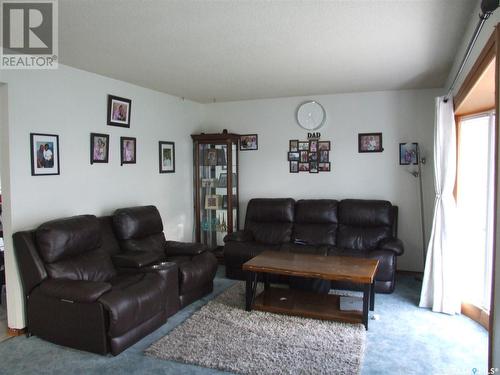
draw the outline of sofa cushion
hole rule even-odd
[[[369,200],[347,199],[341,201],[338,206],[338,222],[344,225],[367,227],[387,226],[392,227],[394,219],[394,213],[392,204],[390,202],[381,200]]]
[[[227,267],[237,267],[241,268],[241,265],[266,250],[273,250],[277,251],[280,249],[280,245],[272,245],[254,242],[227,242],[224,248],[224,260]]]
[[[122,335],[146,321],[161,311],[165,309],[166,289],[162,278],[158,274],[152,273],[141,274],[141,278],[138,280],[136,275],[129,276],[133,282],[129,283],[126,282],[127,277],[121,277],[121,282],[113,285],[111,290],[100,297],[99,301],[103,304],[110,314],[109,323],[109,333],[110,337],[117,337]]]
[[[101,233],[98,220],[94,215],[81,215],[72,217],[50,221],[43,224],[38,227],[35,232],[35,239],[39,254],[46,263],[51,263],[92,250],[97,249],[101,244]]]
[[[40,284],[40,292],[47,296],[69,301],[89,303],[94,302],[101,296],[112,288],[110,283],[103,282],[83,281],[67,280],[61,280],[49,279]]]
[[[337,246],[343,248],[361,250],[366,250],[375,249],[382,240],[391,236],[391,229],[383,226],[379,227],[356,227],[343,225],[339,225]]]
[[[335,200],[320,199],[316,200],[298,200],[295,207],[295,220],[293,238],[294,241],[300,241],[306,244],[315,245],[336,245],[337,219],[337,206],[338,202]]]
[[[137,207],[123,208],[115,211],[113,217],[113,223],[116,234],[119,240],[139,239],[163,232],[163,223],[159,212],[155,206],[141,206]]]
[[[146,237],[135,239],[129,239],[120,241],[121,247],[123,251],[127,252],[132,251],[136,252],[141,251],[155,252],[160,254],[164,254],[166,246],[166,242],[165,237],[163,232],[158,233],[150,235]]]
[[[391,237],[393,231],[394,215],[393,207],[390,202],[377,200],[344,200],[339,203],[339,225],[337,237],[337,247],[344,248],[362,250],[368,250],[377,248],[380,242],[386,238]]]
[[[294,200],[289,198],[279,199],[269,198],[259,199],[251,199],[248,203],[245,224],[245,230],[250,232],[256,241],[266,244],[279,244],[291,241],[294,216]]]
[[[101,250],[96,250],[82,254],[56,262],[47,264],[45,266],[48,274],[51,278],[60,279],[91,281],[107,281],[116,275],[116,271],[109,255]]]
[[[326,256],[328,253],[328,246],[322,245],[314,246],[316,245],[305,245],[292,243],[282,244],[279,251],[303,254],[322,255]]]

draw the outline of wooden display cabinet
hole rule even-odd
[[[222,133],[214,134],[202,134],[191,135],[193,141],[194,183],[195,236],[197,242],[205,244],[212,250],[222,249],[224,244],[223,239],[227,234],[239,230],[239,201],[238,197],[239,187],[238,152],[240,135],[229,133],[225,129]]]

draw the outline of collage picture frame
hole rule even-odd
[[[302,141],[294,139],[289,141],[289,151],[288,149],[287,159],[289,163],[289,172],[292,173],[307,172],[311,173],[330,172],[331,168],[330,158],[329,160],[331,145],[331,141],[322,141],[318,139],[313,139],[306,141]]]

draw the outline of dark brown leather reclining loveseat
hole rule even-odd
[[[379,267],[375,279],[375,291],[381,293],[392,293],[395,286],[396,259],[404,250],[402,242],[397,237],[397,207],[387,201],[377,200],[358,200],[348,199],[340,201],[326,199],[294,201],[290,198],[277,199],[252,199],[248,203],[244,230],[232,233],[225,238],[224,254],[227,277],[244,280],[245,276],[242,270],[242,264],[265,250],[285,251],[317,254],[372,258],[379,260]],[[331,287],[344,287],[350,288],[354,286],[337,283]],[[287,281],[279,277],[276,281]]]
[[[120,218],[85,215],[51,221],[43,224],[35,230],[18,232],[13,235],[15,253],[20,271],[25,300],[28,333],[58,344],[101,354],[118,354],[165,323],[167,318],[186,305],[211,291],[216,269],[216,258],[199,244],[170,243],[169,248],[163,234],[163,227],[159,213],[154,206],[129,208],[117,213]],[[120,243],[115,234],[116,228],[119,235]],[[123,239],[125,233],[131,238]],[[132,244],[136,245],[136,249],[131,249]]]

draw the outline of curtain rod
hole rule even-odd
[[[444,103],[448,101],[452,95],[457,81],[461,74],[472,52],[474,46],[483,27],[486,20],[490,17],[494,10],[483,10],[483,13],[479,14],[479,20],[477,24],[472,37],[467,47],[466,52],[463,58],[460,66],[448,91],[444,99]]]

